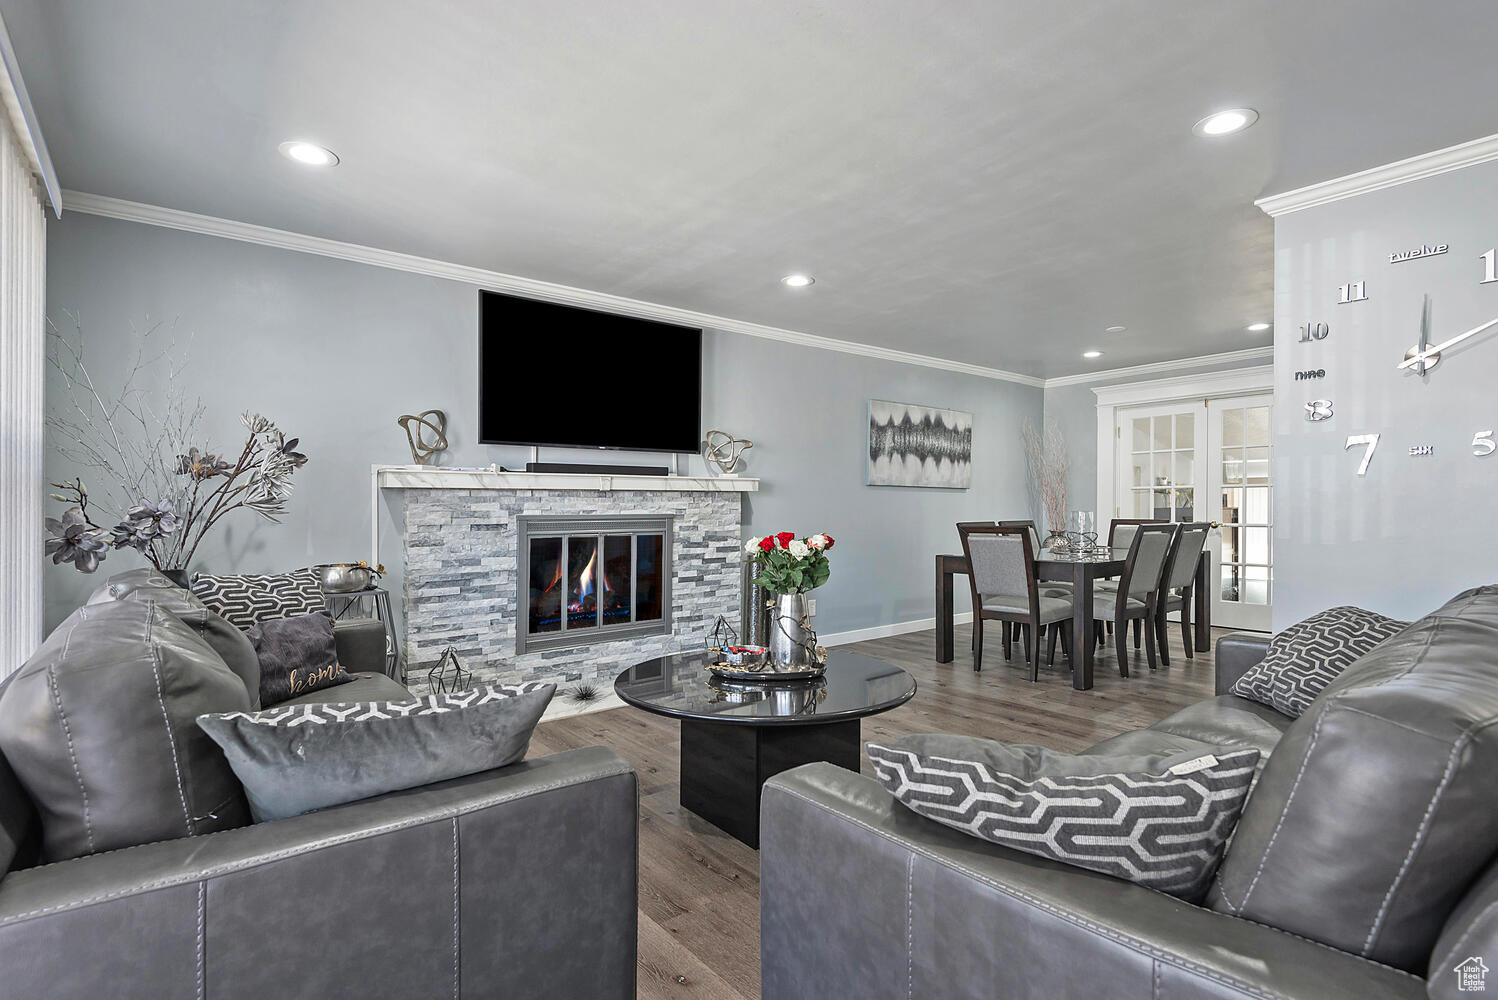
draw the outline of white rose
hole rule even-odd
[[[807,538],[807,543],[810,548],[820,550],[825,549],[827,541],[826,535],[820,533]]]
[[[806,543],[798,539],[793,539],[787,547],[792,556],[799,560],[807,558],[810,554],[810,550]]]
[[[760,539],[756,538],[750,538],[745,544],[744,548],[746,553],[753,554],[758,552],[760,545]]]

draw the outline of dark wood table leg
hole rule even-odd
[[[1197,652],[1206,652],[1210,650],[1211,610],[1210,590],[1211,564],[1210,553],[1204,550],[1199,560],[1194,588],[1195,644]]]
[[[759,846],[759,802],[763,783],[780,772],[809,763],[826,761],[856,772],[860,768],[861,724],[856,720],[826,724],[757,726],[689,720],[681,720],[681,772],[680,805],[751,847]]]
[[[939,555],[936,558],[935,588],[936,616],[936,662],[941,663],[950,663],[953,659],[953,574],[945,567],[943,557]]]
[[[1072,620],[1072,680],[1074,689],[1087,690],[1093,687],[1093,678],[1093,564],[1085,562],[1076,562],[1073,568],[1073,590],[1074,604]]]

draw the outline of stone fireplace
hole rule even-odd
[[[409,678],[416,684],[451,645],[479,682],[552,681],[562,689],[588,682],[608,693],[615,673],[643,659],[701,645],[720,615],[737,625],[741,598],[743,494],[759,488],[753,479],[512,473],[385,466],[374,468],[375,493],[401,491],[397,522],[402,526],[404,650]]]

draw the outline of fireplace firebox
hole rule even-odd
[[[671,632],[671,516],[643,515],[550,517],[528,515],[517,518],[520,610],[517,632],[517,653],[533,652]]]

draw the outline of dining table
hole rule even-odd
[[[1035,574],[1040,581],[1070,581],[1073,586],[1072,634],[1076,639],[1071,648],[1072,685],[1077,691],[1093,688],[1094,648],[1090,638],[1093,625],[1094,581],[1121,576],[1126,566],[1129,548],[1121,547],[1086,552],[1042,550],[1035,555]],[[954,576],[971,574],[967,558],[960,553],[936,555],[936,661],[946,663],[953,661]],[[1210,553],[1204,549],[1197,565],[1193,587],[1194,641],[1196,652],[1206,652],[1210,647],[1210,604],[1208,586],[1210,575]],[[1121,635],[1114,641],[1124,641]]]

